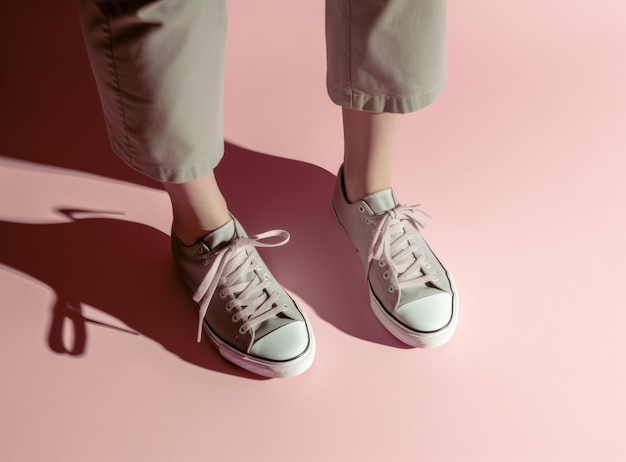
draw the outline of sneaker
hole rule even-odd
[[[305,315],[294,301],[276,281],[257,252],[256,247],[274,247],[286,244],[290,237],[286,231],[276,230],[253,236],[248,236],[236,219],[208,234],[193,245],[187,247],[172,231],[172,249],[175,266],[199,305],[198,342],[203,329],[225,359],[253,373],[268,377],[289,377],[297,375],[309,368],[315,355],[315,342],[311,327]],[[276,237],[283,238],[277,243],[270,244],[265,241]]]
[[[452,278],[425,242],[417,228],[425,226],[423,221],[415,212],[423,213],[415,206],[400,205],[391,189],[373,193],[354,203],[348,202],[343,179],[343,167],[338,174],[332,202],[336,218],[352,240],[365,268],[369,285],[371,307],[379,320],[393,335],[403,342],[414,347],[429,348],[441,345],[448,341],[455,330],[458,316],[457,297]]]

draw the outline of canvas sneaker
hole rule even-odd
[[[249,237],[235,218],[190,246],[186,246],[172,231],[172,251],[175,265],[199,306],[198,342],[203,330],[225,359],[253,373],[268,377],[290,377],[304,372],[312,363],[315,353],[315,341],[311,327],[304,313],[274,278],[258,253],[255,247],[273,247],[285,244],[290,239],[287,231],[275,230]],[[267,243],[278,238],[278,243]]]
[[[426,348],[438,346],[448,341],[455,330],[458,316],[457,296],[452,278],[423,239],[418,229],[425,226],[424,221],[417,213],[424,214],[415,206],[400,205],[391,189],[385,190],[371,194],[354,203],[348,202],[343,179],[343,168],[338,173],[332,203],[335,215],[353,242],[364,266],[368,278],[371,307],[379,320],[393,335],[406,344],[417,347]]]

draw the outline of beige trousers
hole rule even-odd
[[[78,0],[83,34],[100,96],[112,148],[128,165],[157,180],[165,182],[185,182],[204,175],[218,164],[224,152],[223,131],[223,83],[227,21],[225,0]],[[341,106],[365,111],[403,113],[415,111],[432,102],[444,87],[446,79],[445,30],[446,0],[326,0],[327,88],[332,101]]]

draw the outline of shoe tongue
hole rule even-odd
[[[374,214],[381,214],[385,212],[394,208],[399,205],[393,192],[391,188],[371,194],[363,198]]]
[[[210,250],[214,250],[232,241],[236,236],[236,232],[235,221],[231,219],[231,220],[224,225],[218,228],[205,236],[202,240],[209,248]]]

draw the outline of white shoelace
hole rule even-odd
[[[419,253],[419,245],[410,242],[415,232],[405,229],[405,225],[412,225],[417,229],[426,227],[426,222],[415,214],[416,211],[429,218],[430,216],[418,208],[420,205],[399,205],[393,209],[386,211],[383,215],[378,224],[369,249],[368,264],[373,260],[378,260],[381,266],[388,265],[397,272],[397,279],[400,286],[396,289],[438,280],[437,276],[426,271],[430,266],[423,253]],[[392,285],[389,290],[395,290]]]
[[[275,247],[285,245],[291,237],[287,231],[279,230],[272,230],[260,234],[237,239],[225,247],[214,252],[215,257],[209,270],[201,282],[193,297],[200,307],[197,341],[201,341],[203,322],[211,300],[219,283],[227,286],[217,295],[225,299],[229,292],[234,298],[226,304],[226,310],[230,312],[237,306],[238,310],[232,316],[233,323],[245,318],[244,322],[238,331],[243,334],[256,325],[285,310],[285,306],[273,306],[279,295],[276,291],[268,295],[265,290],[271,283],[268,275],[260,275],[256,274],[251,278],[246,277],[249,273],[257,271],[260,266],[256,252],[252,252],[248,255],[246,251],[246,247]],[[262,240],[275,237],[283,237],[279,242],[271,244],[262,242]]]

